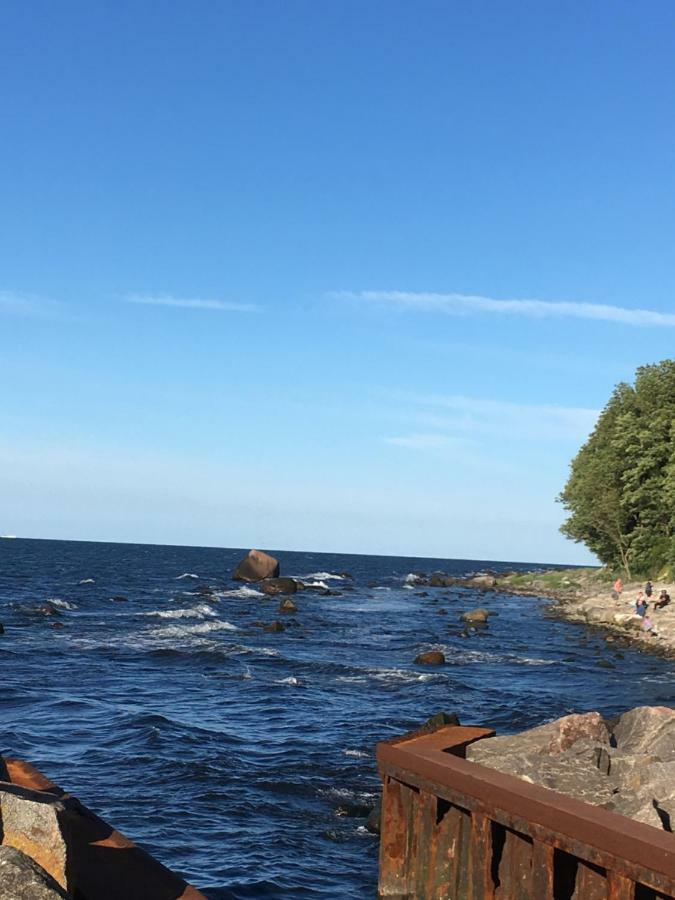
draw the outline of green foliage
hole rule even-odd
[[[572,462],[569,479],[559,498],[570,514],[560,530],[575,541],[584,543],[606,566],[623,569],[628,575],[656,575],[666,567],[675,568],[675,359],[638,369],[634,385],[618,384],[600,417],[594,431]]]

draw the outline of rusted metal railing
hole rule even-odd
[[[467,745],[494,734],[493,730],[449,725],[430,734],[410,735],[378,746],[378,763],[384,786],[381,829],[379,897],[404,900],[649,900],[675,897],[675,835],[464,759]]]

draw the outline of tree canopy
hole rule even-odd
[[[662,570],[675,567],[675,360],[666,360],[660,363],[639,368],[633,385],[622,383],[617,386],[600,416],[593,432],[572,462],[569,479],[559,498],[570,515],[560,529],[566,536],[583,543],[605,564],[615,569],[621,568],[629,575],[656,575]]]

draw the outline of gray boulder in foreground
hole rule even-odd
[[[21,851],[11,846],[3,845],[0,849],[0,900],[58,900],[67,896],[53,878],[32,859]]]
[[[675,831],[675,710],[665,707],[639,707],[625,713],[612,723],[607,723],[598,712],[570,715],[519,734],[482,739],[467,748],[467,758],[500,771],[668,831]]]

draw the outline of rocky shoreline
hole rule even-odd
[[[652,625],[651,630],[644,630],[644,619],[636,613],[635,604],[639,595],[644,589],[644,582],[631,581],[625,584],[619,598],[613,596],[611,577],[601,568],[535,570],[526,573],[510,572],[501,574],[490,572],[464,577],[449,576],[444,573],[425,574],[416,573],[409,577],[409,583],[416,587],[463,587],[487,593],[494,592],[549,599],[555,602],[550,613],[563,619],[601,628],[609,632],[608,640],[617,638],[663,654],[675,655],[675,602],[661,609],[654,609],[654,603],[661,590],[666,590],[671,597],[675,597],[675,583],[657,580],[653,582],[653,594],[648,603],[648,612]]]

